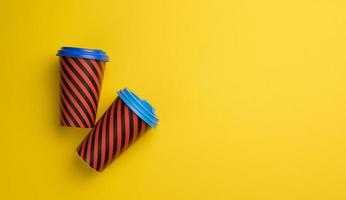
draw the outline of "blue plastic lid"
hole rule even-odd
[[[57,56],[73,57],[89,59],[101,60],[107,62],[109,61],[109,59],[105,52],[101,50],[95,49],[91,49],[72,47],[63,47],[57,52]]]
[[[126,88],[119,91],[118,92],[119,97],[120,97],[125,104],[144,121],[149,125],[149,126],[154,127],[158,124],[158,119],[156,115],[155,116],[155,111],[153,107],[145,100],[141,99],[127,88]]]

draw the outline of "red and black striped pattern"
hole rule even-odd
[[[142,135],[148,127],[146,123],[142,120],[119,98],[117,98],[110,107],[99,120],[91,131],[88,136],[87,135],[79,146],[78,145],[77,151],[81,158],[91,167],[98,171],[102,171],[112,160],[116,158]]]
[[[60,107],[61,113],[60,122],[63,126],[87,128],[94,126],[99,97],[105,64],[105,62],[91,59],[76,58],[70,57],[60,57],[61,71],[60,90]]]

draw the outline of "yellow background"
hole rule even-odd
[[[103,1],[83,0],[37,1],[4,0],[0,7],[1,43],[0,54],[2,58],[1,71],[1,123],[1,172],[0,199],[205,199],[270,200],[321,199],[346,200],[346,2],[342,0],[292,0],[288,1],[266,0],[179,0],[175,1],[153,0]],[[89,130],[59,127],[58,93],[59,85],[59,69],[56,51],[63,45],[104,49],[109,54],[111,62],[107,63],[98,113],[99,118],[116,96],[116,91],[124,87],[128,87],[149,101],[156,108],[160,121],[157,128],[150,131],[102,173],[97,173],[87,167],[76,155],[75,149]]]

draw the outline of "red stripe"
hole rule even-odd
[[[94,152],[93,167],[95,169],[97,169],[98,152],[98,139],[100,132],[99,134],[100,130],[100,126],[101,122],[100,120],[96,125],[94,134],[95,134],[95,140],[94,145],[93,149],[94,147]]]
[[[79,62],[82,64],[92,77],[95,82],[97,84],[97,88],[99,92],[100,87],[100,83],[96,75],[89,65],[85,60],[85,59],[78,58]]]
[[[110,113],[109,130],[109,149],[108,160],[107,164],[109,164],[112,159],[113,155],[113,150],[114,146],[113,142],[114,138],[114,110],[116,102],[116,100],[112,105]]]
[[[63,82],[61,82],[61,86],[64,90],[67,96],[67,98],[69,98],[72,102],[73,104],[76,108],[84,120],[86,122],[87,122],[88,127],[91,127],[92,126],[91,123],[85,114],[84,111],[76,101],[72,94],[68,91]]]
[[[133,113],[133,136],[132,143],[136,141],[137,137],[138,129],[138,119],[137,115]]]
[[[91,82],[89,78],[76,62],[70,57],[66,57],[67,59],[72,65],[83,79],[84,80],[85,80],[90,88],[94,94],[94,96],[98,98],[99,94],[98,92],[94,86]]]
[[[96,111],[97,106],[96,105],[97,102],[94,102],[92,97],[91,96],[91,95],[84,85],[84,84],[80,82],[80,81],[74,74],[69,67],[65,62],[63,59],[61,61],[63,66],[67,71],[68,73],[81,89],[90,101],[92,105],[94,110]]]
[[[124,110],[125,114],[124,112],[125,128],[125,144],[124,149],[127,149],[129,142],[130,130],[129,113],[129,109],[127,105],[124,106]]]
[[[63,94],[61,94],[64,104],[72,115],[73,117],[77,122],[78,127],[84,127],[84,126],[77,115],[74,111],[71,106],[67,101]]]
[[[141,134],[140,132],[141,135],[145,132],[146,128],[146,124],[142,119],[141,122],[142,123],[141,126]]]
[[[121,140],[122,138],[121,133],[122,135],[121,130],[121,108],[122,102],[119,98],[117,110],[117,127],[116,125],[117,129],[117,148],[116,157],[118,157],[121,150]]]
[[[95,67],[100,78],[101,81],[103,77],[103,74],[100,68],[101,67],[103,66],[99,66],[97,62],[94,60],[90,60],[91,62],[94,66]]]
[[[74,94],[76,94],[76,95],[88,112],[90,116],[93,121],[91,122],[93,123],[95,119],[95,117],[91,109],[92,109],[94,108],[90,108],[85,99],[78,90],[71,82],[67,77],[64,72],[62,72],[62,76],[63,78],[67,83],[70,87]]]
[[[102,135],[101,152],[101,158],[100,169],[98,170],[102,171],[105,163],[103,162],[105,162],[105,158],[106,144],[106,123],[109,113],[110,112],[106,112],[102,120],[103,120],[102,123],[103,121],[102,130]]]

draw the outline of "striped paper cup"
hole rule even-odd
[[[60,74],[60,125],[71,127],[90,128],[94,126],[98,103],[105,66],[105,62],[108,62],[108,57],[104,51],[100,50],[70,47],[62,47],[57,54],[60,58],[60,63],[61,67]]]
[[[157,125],[158,121],[153,108],[147,101],[141,99],[128,89],[123,89],[118,92],[118,96],[108,109],[98,121],[95,126],[82,142],[77,148],[78,155],[92,168],[98,171],[102,171],[110,162],[116,158],[140,137],[150,127],[154,127]]]

